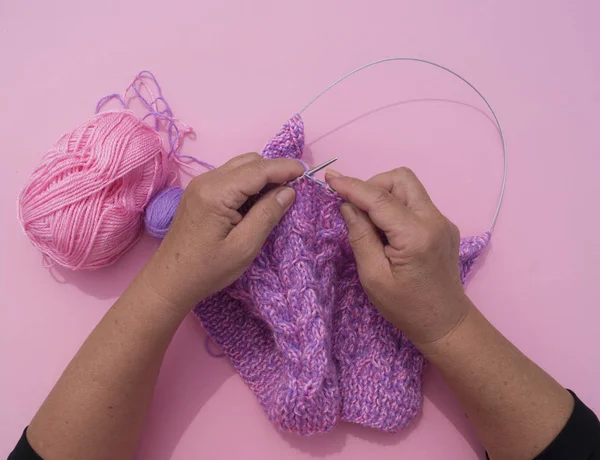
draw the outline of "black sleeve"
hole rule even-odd
[[[573,411],[564,428],[545,450],[533,460],[600,460],[600,422],[594,413],[578,399],[576,395],[569,390],[575,401]],[[25,430],[13,452],[9,455],[8,460],[43,460],[32,448],[27,439]]]
[[[7,460],[43,460],[33,449],[30,445],[28,441],[26,436],[27,428],[26,428],[12,453],[10,453]]]
[[[600,460],[600,422],[594,413],[584,404],[579,399],[573,392],[569,390],[574,399],[574,408],[572,413],[565,426],[562,430],[546,449],[539,454],[534,460]],[[486,458],[489,458],[486,453]]]
[[[535,460],[556,460],[560,459],[579,460],[600,460],[600,422],[594,413],[584,404],[579,399],[573,392],[569,390],[575,400],[573,412],[562,431],[558,435],[552,442]]]

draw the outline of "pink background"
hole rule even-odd
[[[111,268],[85,274],[43,269],[38,255],[22,233],[16,220],[15,199],[24,181],[56,137],[89,118],[100,95],[121,91],[139,69],[154,70],[176,115],[196,129],[197,140],[186,144],[185,152],[218,165],[237,153],[259,149],[284,121],[333,80],[362,63],[388,56],[417,56],[443,63],[470,79],[488,97],[504,126],[509,152],[509,173],[506,198],[490,251],[468,287],[469,294],[490,319],[526,353],[598,411],[600,407],[598,325],[600,317],[598,211],[600,151],[598,107],[600,103],[599,2],[551,0],[539,1],[307,1],[301,2],[251,1],[17,1],[0,0],[0,138],[3,144],[0,205],[2,253],[0,279],[0,455],[6,455],[82,341],[157,246],[149,237]],[[467,235],[485,232],[492,216],[501,178],[501,150],[498,136],[483,104],[464,84],[436,69],[413,63],[390,63],[365,71],[334,90],[306,112],[307,157],[315,163],[338,155],[337,170],[363,178],[403,164],[414,168],[440,207]],[[344,423],[328,435],[306,438],[277,432],[227,361],[210,358],[204,350],[204,332],[191,317],[182,325],[167,355],[138,457],[145,459],[305,459],[315,457],[354,459],[477,459],[483,453],[460,407],[433,370],[426,376],[424,413],[411,428],[392,436]]]

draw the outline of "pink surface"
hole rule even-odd
[[[478,86],[494,106],[505,130],[510,159],[506,201],[488,255],[468,287],[469,294],[490,319],[523,350],[595,409],[600,411],[598,326],[600,297],[596,281],[600,244],[596,236],[600,162],[597,107],[600,103],[598,3],[581,1],[405,2],[280,2],[108,1],[91,3],[71,0],[58,2],[0,2],[1,107],[0,134],[3,144],[0,208],[2,227],[0,338],[0,455],[6,454],[85,337],[157,245],[148,237],[114,267],[91,273],[48,272],[18,226],[15,209],[16,195],[35,165],[57,137],[90,117],[98,97],[124,88],[136,72],[147,67],[156,73],[177,116],[197,129],[197,141],[187,143],[184,152],[218,164],[235,154],[260,148],[284,121],[326,85],[354,67],[382,57],[406,54],[434,60],[462,73]],[[361,73],[324,97],[305,113],[309,161],[319,162],[337,154],[337,170],[363,177],[400,165],[409,165],[420,175],[437,203],[467,235],[485,232],[492,215],[501,178],[501,151],[498,137],[482,103],[463,84],[435,69],[412,63],[388,63]],[[446,458],[477,459],[482,451],[460,407],[433,370],[427,375],[423,415],[411,428],[392,436],[345,423],[327,435],[307,439],[280,433],[270,425],[255,399],[226,361],[209,358],[203,347],[204,335],[198,323],[189,318],[178,333],[168,353],[138,457],[145,459],[231,458],[298,459],[327,456],[348,459]]]

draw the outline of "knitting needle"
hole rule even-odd
[[[303,174],[305,176],[312,177],[313,174],[325,168],[334,162],[339,158],[335,157],[307,171]]]
[[[246,203],[240,208],[239,212],[241,212],[244,216],[248,210],[258,199],[262,195],[263,195],[274,188],[278,186],[277,184],[268,184],[257,194],[249,197]],[[299,178],[304,177],[308,177],[314,180],[324,186],[328,185],[317,179],[313,179],[312,175],[317,172],[323,169],[337,160],[339,158],[335,157],[319,165],[312,168],[313,169],[308,170],[301,176]],[[295,182],[298,178],[291,181],[289,181],[280,185],[290,185]]]

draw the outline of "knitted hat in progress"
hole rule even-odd
[[[421,409],[423,374],[425,359],[407,338],[381,316],[369,300],[359,281],[355,259],[349,244],[346,226],[339,210],[343,199],[311,178],[302,177],[292,184],[296,192],[296,201],[269,237],[257,258],[241,277],[230,286],[199,303],[194,311],[208,333],[229,358],[241,376],[257,397],[270,420],[284,430],[306,435],[330,431],[340,419],[391,432],[404,428]],[[304,144],[304,129],[301,117],[297,114],[285,124],[282,129],[263,149],[262,155],[267,158],[301,158]],[[488,242],[490,233],[479,237],[463,238],[460,245],[460,272],[463,285],[473,264]]]

